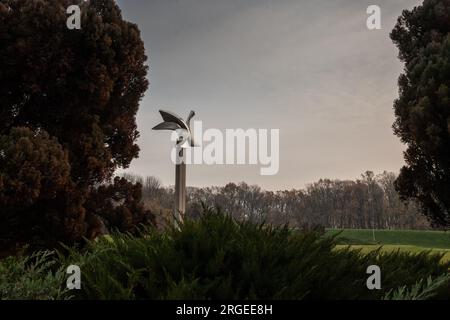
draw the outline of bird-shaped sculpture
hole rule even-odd
[[[176,145],[183,148],[192,147],[196,146],[193,139],[190,124],[191,119],[195,116],[195,112],[191,111],[188,116],[186,122],[180,117],[170,112],[162,110],[159,111],[164,121],[153,128],[153,130],[169,130],[177,132],[178,136],[177,140]]]

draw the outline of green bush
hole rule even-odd
[[[85,251],[72,249],[59,261],[63,265],[75,264],[80,266],[82,271],[82,290],[76,292],[76,298],[81,299],[381,299],[390,292],[404,286],[413,286],[421,279],[430,277],[435,278],[448,273],[450,263],[441,263],[441,255],[427,253],[413,254],[399,252],[383,253],[379,250],[366,255],[351,249],[335,250],[335,237],[327,237],[317,230],[293,232],[287,228],[280,228],[235,221],[228,216],[212,210],[207,210],[199,220],[188,220],[178,229],[172,228],[163,232],[144,230],[139,237],[121,234],[105,237],[96,242],[92,242]],[[379,265],[382,271],[382,290],[368,290],[366,286],[367,277],[366,270],[369,265]],[[449,299],[448,292],[443,297]]]
[[[444,290],[448,290],[449,283],[450,279],[450,274],[445,274],[434,279],[430,277],[426,279],[422,279],[412,286],[411,287],[403,286],[395,290],[391,290],[384,296],[383,300],[428,300],[434,298],[440,294]]]
[[[0,262],[0,300],[56,300],[69,299],[70,297],[67,290],[63,287],[65,284],[65,274],[63,268],[56,268],[56,261],[53,254],[49,252],[40,252],[27,257],[8,257]]]

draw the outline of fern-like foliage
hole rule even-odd
[[[336,250],[336,238],[324,236],[322,231],[313,229],[301,231],[248,222],[237,222],[229,215],[221,213],[218,209],[205,208],[203,215],[197,220],[188,219],[178,227],[172,227],[162,232],[145,228],[138,237],[125,234],[116,234],[92,243],[85,252],[69,248],[69,254],[63,258],[63,265],[76,264],[80,266],[83,274],[81,291],[76,294],[78,299],[381,299],[390,290],[394,290],[404,285],[411,286],[423,277],[437,277],[446,273],[450,265],[439,262],[443,256],[427,253],[413,254],[401,252],[383,253],[379,250],[366,254],[350,249]],[[382,271],[382,290],[368,290],[366,286],[367,275],[366,270],[368,265],[379,265]]]
[[[56,255],[46,252],[23,258],[9,258],[0,262],[0,297],[4,299],[65,299],[72,295],[78,299],[130,300],[139,299],[212,299],[217,300],[240,299],[329,299],[450,299],[448,274],[450,263],[441,263],[442,256],[425,252],[414,254],[397,251],[388,253],[377,250],[366,254],[350,248],[336,250],[336,237],[328,237],[319,229],[298,230],[248,222],[239,222],[216,209],[205,208],[203,215],[198,220],[187,219],[183,223],[163,231],[145,228],[138,236],[118,233],[90,242],[87,248],[65,248]],[[81,289],[68,292],[64,289],[66,280],[65,269],[70,265],[78,265],[81,270]],[[377,265],[381,268],[382,290],[369,290],[366,285],[367,275],[366,270],[369,265]]]
[[[65,287],[65,273],[62,267],[57,267],[54,253],[46,251],[44,252],[36,253],[26,257],[9,257],[0,262],[0,300],[63,300],[72,298]]]
[[[449,290],[450,274],[445,274],[435,278],[432,278],[431,276],[426,279],[422,279],[420,280],[412,286],[408,287],[406,286],[402,286],[395,290],[391,290],[384,296],[383,300],[429,300],[434,298],[438,295],[440,290]]]

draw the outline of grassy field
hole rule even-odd
[[[381,246],[383,251],[393,251],[397,250],[413,252],[429,251],[446,254],[443,259],[450,262],[450,232],[430,231],[391,230],[375,230],[375,240],[374,242],[372,230],[354,230],[346,229],[344,230],[327,230],[328,235],[337,235],[340,245],[339,247],[344,247],[349,245],[353,248],[360,249],[364,252],[375,250]]]

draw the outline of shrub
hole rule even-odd
[[[65,274],[63,268],[56,268],[56,262],[52,253],[46,251],[26,257],[9,257],[0,262],[0,300],[55,300],[70,299],[67,289],[62,286],[65,284]]]
[[[390,291],[403,286],[412,286],[423,278],[438,277],[448,272],[450,263],[440,263],[442,256],[428,253],[412,254],[399,252],[383,253],[379,250],[365,255],[352,249],[335,250],[335,237],[325,237],[322,232],[314,230],[298,232],[283,228],[252,224],[248,222],[237,222],[228,216],[213,210],[206,210],[199,220],[188,220],[178,229],[172,228],[162,233],[144,230],[139,237],[121,234],[106,237],[89,245],[88,249],[82,252],[70,248],[68,256],[61,259],[64,265],[73,264],[80,265],[82,272],[82,290],[76,293],[78,299],[380,299]],[[382,290],[369,291],[366,286],[366,267],[374,264],[380,266],[382,273]]]
[[[425,282],[425,278],[420,280],[411,287],[403,286],[395,290],[391,290],[384,296],[383,300],[427,300],[438,296],[441,291],[448,289],[450,278],[450,274],[445,274],[436,278],[428,277]]]

